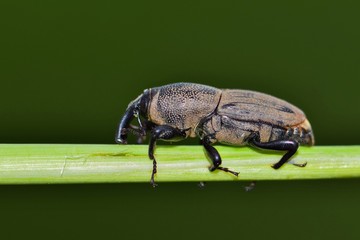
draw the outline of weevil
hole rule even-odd
[[[154,155],[154,151],[157,140],[170,141],[179,141],[191,137],[198,137],[205,150],[206,155],[213,164],[209,167],[209,171],[221,170],[239,176],[237,172],[221,166],[222,160],[220,155],[213,145],[217,142],[222,144],[240,146],[247,145],[262,149],[285,151],[285,153],[279,161],[272,165],[273,169],[278,169],[294,155],[300,145],[314,145],[314,136],[311,126],[305,115],[300,109],[285,101],[269,95],[255,91],[232,89],[220,89],[206,85],[191,83],[175,83],[158,87],[147,89],[139,96],[129,104],[120,122],[115,139],[117,143],[126,144],[128,132],[132,132],[139,136],[139,143],[145,139],[147,132],[150,132],[148,155],[153,162],[153,168],[150,183],[155,186],[154,176],[157,172],[157,163]],[[130,124],[136,117],[139,126]],[[307,163],[301,164],[291,163],[303,168]]]

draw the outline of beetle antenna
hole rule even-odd
[[[143,125],[141,120],[140,117],[139,110],[137,109],[139,108],[135,109],[134,114],[135,117],[137,117],[138,122],[140,129],[143,129]]]

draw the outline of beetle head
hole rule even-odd
[[[130,128],[130,124],[131,122],[135,117],[138,118],[139,124],[140,124],[140,128],[142,128],[141,123],[140,116],[147,119],[149,102],[151,101],[150,89],[145,90],[145,91],[129,104],[126,110],[124,115],[121,120],[116,135],[115,139],[116,143],[120,143],[125,144],[127,143],[127,137],[128,129]]]

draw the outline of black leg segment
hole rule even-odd
[[[151,160],[153,160],[153,169],[150,182],[153,187],[156,187],[157,185],[154,180],[154,176],[157,172],[157,164],[156,160],[154,156],[154,150],[156,146],[156,141],[158,140],[171,141],[178,141],[182,140],[186,138],[186,131],[189,129],[181,130],[165,125],[160,125],[162,126],[156,126],[152,128],[149,145],[148,155]]]
[[[280,160],[276,163],[271,166],[275,169],[279,169],[284,163],[288,162],[291,157],[295,154],[299,146],[299,145],[296,141],[288,140],[279,140],[268,142],[263,142],[265,143],[260,142],[258,135],[256,135],[248,140],[249,143],[254,146],[261,149],[265,149],[283,151],[287,151]],[[300,167],[304,167],[307,163],[303,164],[293,164]]]
[[[228,172],[236,176],[240,173],[232,171],[227,168],[221,167],[220,166],[222,162],[221,158],[218,152],[214,147],[210,145],[210,142],[208,138],[206,137],[204,137],[201,141],[202,145],[203,145],[206,152],[207,157],[211,160],[213,165],[208,168],[210,169],[208,170],[213,171],[217,169],[227,172]]]

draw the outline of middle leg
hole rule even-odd
[[[211,160],[213,165],[208,168],[210,169],[208,170],[213,171],[217,169],[227,172],[228,172],[236,176],[240,175],[239,174],[239,172],[236,172],[224,167],[220,167],[220,166],[222,162],[220,155],[216,149],[212,146],[210,144],[210,140],[208,137],[204,137],[201,141],[202,145],[203,145],[206,152],[207,157]]]

